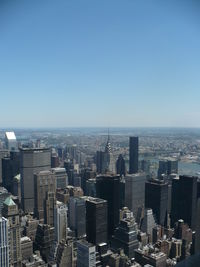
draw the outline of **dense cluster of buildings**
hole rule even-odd
[[[116,160],[113,154],[109,135],[104,150],[97,151],[93,158],[88,160],[83,163],[77,153],[77,146],[47,148],[42,146],[39,141],[31,145],[19,145],[13,132],[8,132],[5,136],[4,148],[0,152],[0,257],[0,267],[35,267],[39,266],[60,267],[92,267],[96,266],[125,267],[138,267],[142,266],[155,267],[170,267],[196,253],[200,251],[200,182],[197,176],[178,176],[178,162],[169,158],[159,161],[158,176],[153,178],[146,170],[145,162],[139,162],[139,138],[131,136],[129,140],[129,167],[127,172],[125,160],[121,153]]]

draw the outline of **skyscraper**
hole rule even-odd
[[[176,160],[172,158],[166,158],[168,159],[160,160],[159,163],[158,174],[158,178],[161,178],[163,174],[166,175],[174,174],[178,174],[178,160]]]
[[[90,179],[94,179],[96,176],[96,172],[94,171],[90,168],[84,168],[83,170],[82,168],[81,175],[81,186],[84,192],[84,194],[88,195],[87,192],[87,190],[86,185],[88,180]]]
[[[22,261],[24,260],[28,260],[33,254],[33,242],[29,237],[25,236],[21,238],[21,247],[22,257]]]
[[[56,188],[63,189],[65,189],[68,184],[67,174],[65,168],[52,168],[52,173],[54,174],[56,182]]]
[[[197,206],[196,208],[197,202],[197,177],[189,176],[181,176],[178,178],[174,178],[172,181],[172,191],[171,218],[171,222],[172,228],[176,222],[180,219],[182,219],[189,225],[192,230],[195,230],[196,226]]]
[[[113,158],[112,149],[110,141],[110,137],[108,134],[108,138],[105,148],[105,152],[104,156],[105,164],[105,173],[115,173],[115,164]]]
[[[133,213],[128,210],[124,212],[123,217],[120,221],[119,225],[116,229],[114,233],[114,235],[111,241],[111,247],[115,249],[115,250],[122,249],[124,250],[124,252],[130,259],[134,257],[134,249],[138,249],[139,243],[137,237],[138,232],[137,229],[137,224],[133,215]]]
[[[107,243],[107,201],[102,199],[89,197],[86,197],[86,231],[87,241],[96,245],[100,244],[101,243]]]
[[[116,165],[117,174],[121,175],[120,176],[124,175],[125,177],[126,172],[125,161],[122,155],[123,154],[120,154],[117,160]]]
[[[77,267],[96,267],[96,250],[95,246],[91,244],[84,240],[77,242]]]
[[[113,157],[111,144],[110,141],[110,137],[108,134],[108,137],[107,142],[105,147],[105,151],[97,151],[96,160],[97,169],[97,173],[102,174],[111,173],[115,173],[115,166]]]
[[[133,213],[134,216],[137,217],[138,211],[138,209],[144,207],[145,197],[145,187],[146,177],[145,173],[136,173],[138,174],[126,175],[125,180],[125,206],[129,208]]]
[[[14,202],[11,197],[8,197],[3,204],[3,208],[2,213],[3,217],[5,217],[9,222],[9,231],[10,255],[10,264],[11,266],[20,267],[21,265],[21,245],[20,241],[21,237],[20,228],[20,222],[18,208],[16,204]]]
[[[0,217],[0,266],[5,267],[10,267],[9,246],[9,223],[7,219],[3,217]]]
[[[69,204],[69,227],[75,232],[75,236],[78,238],[85,236],[86,232],[86,210],[85,201],[83,198],[79,197],[70,197]]]
[[[152,209],[145,209],[144,219],[143,217],[141,225],[141,231],[148,234],[149,238],[149,242],[152,242],[153,228],[157,226],[156,225]]]
[[[163,181],[157,180],[150,180],[145,183],[145,208],[149,208],[153,210],[153,212],[155,215],[156,221],[159,225],[166,226],[167,226],[168,210],[168,184]]]
[[[13,180],[15,175],[19,174],[20,170],[20,156],[19,151],[11,151],[10,153],[10,157],[6,157],[2,159],[2,171],[3,185],[7,190],[8,188],[9,192],[13,192]]]
[[[49,225],[53,226],[54,220],[53,218],[54,212],[55,197],[56,185],[55,178],[54,173],[53,175],[51,171],[40,171],[39,173],[34,175],[34,179],[35,179],[34,183],[35,193],[35,216],[39,219],[41,223],[49,224]]]
[[[119,219],[120,199],[120,176],[114,176],[106,175],[104,176],[97,176],[96,181],[96,193],[97,197],[102,199],[107,200],[108,210],[108,236],[112,236],[116,227],[117,227],[119,223]]]
[[[70,239],[66,239],[68,240],[63,240],[59,243],[57,251],[56,260],[57,266],[60,267],[74,267],[74,259],[73,252],[74,254],[73,247],[73,241]]]
[[[97,151],[96,154],[96,159],[97,173],[99,174],[104,173],[104,170],[105,168],[103,164],[104,164],[104,152],[102,151]]]
[[[52,154],[51,157],[51,166],[52,168],[56,168],[59,167],[59,158],[57,154]]]
[[[139,145],[139,141],[138,137],[135,137],[133,136],[129,138],[129,174],[133,174],[138,172],[138,155]]]
[[[87,196],[96,197],[96,179],[88,179],[86,182],[86,194]]]
[[[45,170],[50,170],[51,166],[51,156],[50,149],[46,148],[21,148],[20,151],[20,161],[21,167],[20,165],[21,179],[21,186],[22,192],[21,190],[22,198],[22,207],[25,212],[26,213],[30,212],[34,212],[34,180],[34,174]]]
[[[2,185],[2,159],[5,157],[9,157],[9,151],[8,150],[4,150],[0,149],[0,185]]]
[[[10,151],[17,151],[18,149],[18,145],[15,134],[14,132],[6,132],[5,134],[5,138],[6,148]]]
[[[54,217],[55,235],[55,241],[59,243],[63,238],[65,241],[67,234],[67,207],[64,203],[57,201],[55,206],[54,209]]]
[[[10,194],[6,188],[2,187],[0,187],[0,215],[1,217],[2,213],[3,204],[6,199],[6,198],[10,196]]]
[[[40,251],[41,254],[43,258],[47,263],[48,260],[50,255],[50,251],[53,244],[54,238],[54,227],[49,226],[51,225],[43,224],[39,224],[37,228],[37,230],[35,240],[35,248]]]

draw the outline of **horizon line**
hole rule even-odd
[[[0,131],[8,129],[48,129],[108,129],[108,127],[106,126],[14,126],[16,127],[10,126],[6,126],[8,127],[0,127]],[[109,129],[200,129],[200,126],[110,126]]]

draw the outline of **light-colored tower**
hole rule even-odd
[[[21,266],[21,245],[20,241],[21,239],[20,228],[20,224],[18,208],[16,204],[14,202],[11,197],[8,197],[5,201],[3,205],[2,215],[6,218],[8,219],[10,228],[9,232],[10,238],[9,236],[10,242],[10,265],[13,266],[17,267]]]
[[[67,232],[67,207],[64,203],[57,201],[54,210],[54,218],[55,234],[55,238],[58,243],[62,240],[66,240]]]
[[[145,209],[145,212],[144,217],[142,221],[141,228],[142,232],[144,232],[148,234],[149,238],[149,242],[153,241],[152,240],[152,237],[153,229],[156,225],[155,220],[152,209]]]
[[[5,134],[5,138],[6,148],[10,151],[17,151],[18,149],[18,145],[15,134],[14,132],[6,132]]]
[[[7,267],[11,266],[10,265],[9,260],[10,260],[9,253],[9,223],[7,219],[3,217],[0,217],[0,266]]]
[[[110,140],[110,136],[108,133],[108,139],[106,144],[104,156],[105,164],[105,172],[108,173],[115,173],[115,165],[113,157],[111,144]]]

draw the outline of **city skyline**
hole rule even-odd
[[[169,132],[165,130],[155,131],[144,131],[144,135],[140,136],[119,133],[111,137],[108,132],[106,137],[101,135],[89,134],[79,131],[69,134],[65,131],[35,131],[26,129],[16,132],[8,132],[0,133],[0,234],[1,238],[0,247],[0,266],[9,267],[10,264],[18,267],[39,266],[93,267],[113,266],[141,267],[146,265],[161,267],[174,267],[189,262],[194,258],[199,264],[200,238],[200,131],[183,129]]]
[[[200,7],[197,1],[167,1],[167,3],[155,1],[126,1],[120,2],[112,1],[58,1],[20,1],[16,2],[2,0],[0,4],[0,32],[1,36],[0,49],[0,69],[1,77],[0,84],[1,92],[0,121],[1,127],[17,128],[88,127],[200,127],[198,120],[200,115],[198,102],[200,95],[199,87],[200,83],[198,72],[200,65],[200,56],[199,49],[200,43],[198,11]]]

